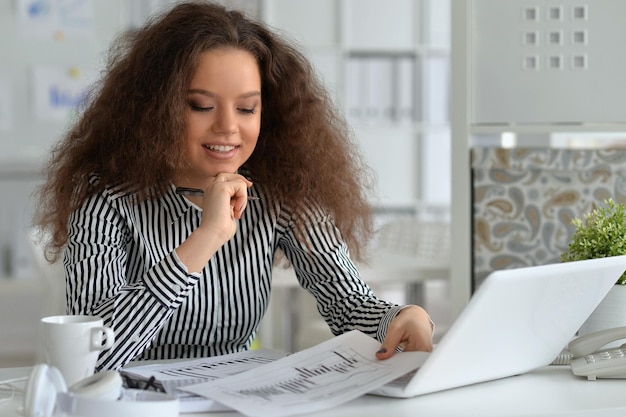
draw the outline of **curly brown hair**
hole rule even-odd
[[[149,20],[142,29],[120,35],[112,44],[104,75],[89,94],[86,107],[77,121],[54,148],[45,170],[48,178],[39,190],[39,200],[34,223],[51,236],[46,248],[47,259],[56,261],[67,241],[69,216],[89,197],[108,186],[123,184],[140,199],[157,198],[165,193],[182,163],[182,142],[185,135],[184,115],[187,104],[187,89],[201,54],[213,48],[228,46],[248,51],[257,59],[261,74],[263,108],[258,146],[244,166],[255,183],[261,184],[272,198],[289,204],[295,213],[302,213],[309,202],[313,201],[325,208],[333,217],[355,259],[363,259],[363,249],[372,234],[372,212],[366,196],[372,188],[374,178],[366,165],[345,121],[316,76],[311,65],[292,43],[274,33],[264,25],[236,11],[206,1],[191,1],[176,5],[169,12]],[[301,231],[303,218],[296,218],[296,229]],[[101,181],[91,183],[90,178],[95,173]]]

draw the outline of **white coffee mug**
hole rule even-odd
[[[111,348],[114,342],[114,333],[112,329],[103,325],[103,321],[100,317],[80,315],[60,315],[41,318],[41,325],[40,362],[53,366],[59,369],[67,385],[70,386],[79,381],[94,374],[97,360],[101,351]]]

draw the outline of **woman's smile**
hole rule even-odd
[[[204,145],[204,147],[211,151],[220,153],[224,153],[229,152],[237,148],[233,145]]]

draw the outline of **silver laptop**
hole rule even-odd
[[[606,258],[497,271],[490,274],[474,294],[461,314],[416,372],[377,389],[372,394],[395,397],[410,397],[521,374],[551,363],[563,350],[584,322],[626,269],[626,255]]]

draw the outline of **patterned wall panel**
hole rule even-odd
[[[474,148],[471,152],[472,163],[473,223],[473,277],[476,288],[490,272],[496,270],[559,262],[561,254],[567,246],[573,231],[572,218],[581,216],[601,204],[607,197],[626,204],[626,149],[615,149],[491,148]]]

